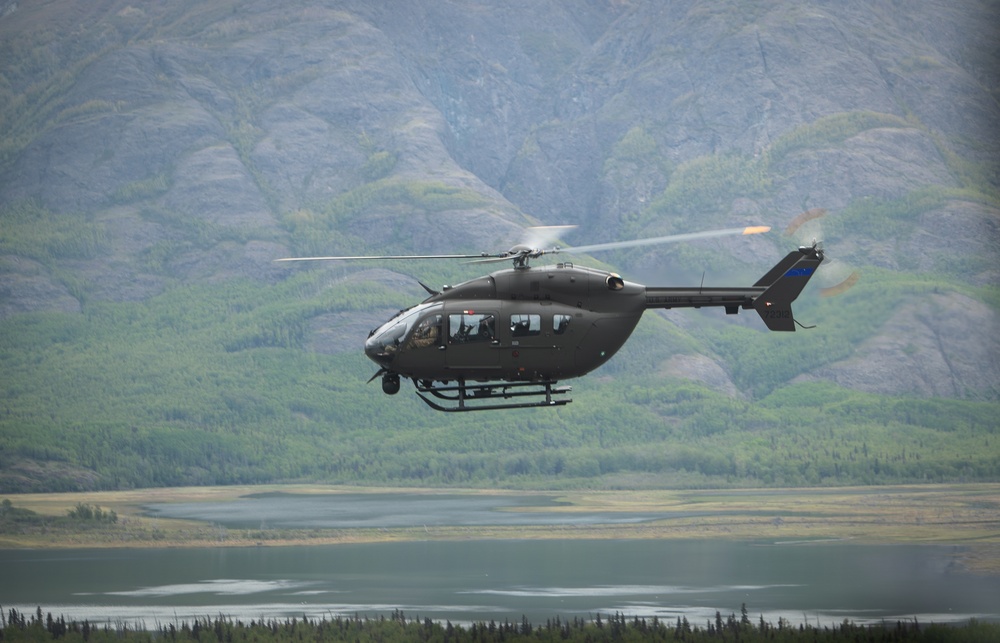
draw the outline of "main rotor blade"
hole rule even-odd
[[[546,251],[546,253],[589,253],[594,251],[644,246],[732,235],[747,235],[763,233],[770,230],[770,226],[752,226],[743,228],[735,228],[701,232],[680,234],[627,241],[612,242],[567,248],[559,248]]]
[[[411,260],[434,259],[479,259],[496,256],[486,253],[470,255],[390,255],[368,256],[330,256],[308,257],[295,257],[274,259],[274,262],[317,261],[335,261],[358,260]]]
[[[743,228],[737,228],[672,235],[652,238],[596,244],[569,248],[554,248],[546,250],[529,250],[532,246],[517,247],[515,251],[508,251],[499,253],[420,255],[383,255],[294,257],[275,259],[276,262],[372,260],[416,260],[439,259],[469,259],[471,263],[491,263],[514,259],[515,257],[527,255],[534,258],[546,254],[566,253],[577,254],[603,250],[643,246],[731,235],[746,235],[762,233],[771,230],[766,226],[752,226]],[[550,233],[566,229],[572,226],[552,226],[540,229]]]
[[[544,248],[554,246],[564,233],[579,226],[570,223],[569,225],[533,226],[525,229],[525,237],[521,245],[527,246],[531,248]]]
[[[520,256],[516,253],[512,254],[506,253],[498,255],[482,255],[473,260],[465,262],[467,264],[477,264],[496,263],[513,260],[515,257]]]

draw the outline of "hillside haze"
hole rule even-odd
[[[807,484],[1000,476],[995,416],[1000,407],[1000,202],[998,198],[1000,11],[994,3],[542,1],[532,2],[157,2],[0,1],[0,387],[0,489],[76,488],[302,479],[440,484],[601,479],[608,484]],[[565,242],[576,245],[744,225],[772,225],[771,234],[595,255],[631,280],[658,285],[750,285],[793,246],[820,237],[831,259],[826,283],[810,287],[795,305],[798,318],[816,330],[771,335],[754,316],[690,310],[648,315],[620,356],[577,386],[574,404],[558,411],[505,413],[461,421],[432,414],[407,389],[392,399],[364,383],[376,368],[359,354],[368,329],[425,296],[416,279],[438,286],[476,277],[476,266],[418,264],[287,267],[271,260],[294,255],[497,252],[520,240],[525,226],[575,223]],[[826,208],[822,227],[792,239],[781,232],[797,213]],[[836,298],[819,298],[818,288],[859,273],[859,285]],[[816,436],[788,436],[801,421]],[[928,472],[920,457],[941,458]]]

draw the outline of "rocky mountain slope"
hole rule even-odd
[[[598,0],[479,3],[469,1],[189,2],[23,0],[3,3],[0,20],[0,312],[6,318],[28,311],[81,312],[91,303],[143,301],[182,285],[245,279],[277,285],[296,272],[270,262],[288,254],[491,251],[517,240],[523,227],[538,222],[579,225],[569,242],[584,243],[747,224],[775,226],[767,238],[717,242],[601,257],[642,281],[752,280],[794,243],[779,232],[797,213],[816,206],[828,209],[825,244],[830,254],[860,271],[867,286],[844,306],[814,304],[824,316],[865,316],[869,300],[891,291],[896,305],[846,351],[829,353],[799,377],[876,393],[997,400],[1000,395],[1000,320],[997,303],[1000,257],[998,37],[1000,10],[990,2],[671,2]],[[730,396],[755,395],[739,364],[696,321],[668,316],[690,340],[675,342],[653,372],[695,379]],[[302,343],[317,352],[345,350],[326,325],[337,312],[317,312]],[[395,284],[393,272],[324,267],[333,277]],[[352,328],[374,325],[384,306],[351,314]],[[399,306],[420,298],[411,286]],[[734,322],[756,330],[755,321],[742,316]]]

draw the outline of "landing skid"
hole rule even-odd
[[[415,381],[418,397],[435,410],[446,412],[461,412],[486,410],[561,406],[573,401],[569,398],[555,399],[553,397],[571,392],[572,386],[555,386],[555,381],[533,382],[500,382],[467,384],[463,379],[452,385],[435,385]],[[498,403],[487,403],[496,400],[510,400],[514,398],[537,398],[533,401]],[[424,396],[425,393],[448,403],[442,405]]]

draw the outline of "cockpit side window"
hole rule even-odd
[[[553,317],[553,330],[555,334],[561,334],[565,333],[569,326],[571,319],[571,315],[561,314],[555,314]]]
[[[439,345],[441,336],[442,315],[438,314],[434,314],[427,317],[420,322],[414,330],[407,343],[407,348],[417,349]]]
[[[496,336],[496,316],[491,313],[478,313],[464,312],[462,313],[449,315],[449,343],[455,344],[493,341]]]

